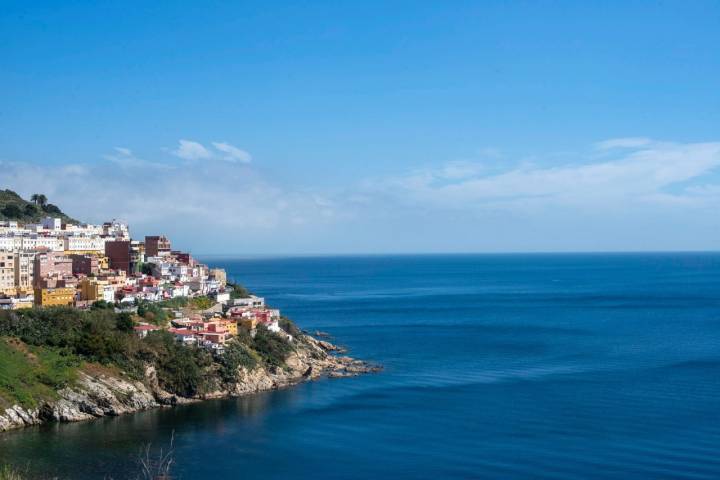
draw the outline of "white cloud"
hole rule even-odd
[[[581,158],[577,162],[554,166],[519,165],[494,174],[485,174],[480,164],[474,169],[467,165],[459,169],[451,164],[432,170],[417,171],[407,175],[374,182],[374,189],[405,204],[424,205],[462,210],[550,208],[565,207],[591,207],[602,210],[607,210],[649,201],[662,195],[668,195],[667,188],[699,178],[720,166],[720,143],[674,144],[664,143],[632,151],[618,158],[591,163]],[[689,195],[691,192],[682,192],[674,195]]]
[[[123,168],[145,168],[168,169],[173,168],[172,166],[157,162],[152,162],[141,159],[134,155],[134,153],[130,149],[122,147],[114,147],[114,152],[101,156],[105,159]]]
[[[26,197],[40,191],[71,216],[89,222],[102,222],[116,217],[128,221],[135,235],[165,233],[178,242],[179,248],[190,248],[202,252],[243,252],[249,242],[260,245],[284,244],[299,229],[307,227],[315,231],[327,223],[333,206],[319,202],[313,194],[276,184],[251,171],[239,171],[233,163],[219,162],[210,169],[192,163],[182,168],[166,168],[160,176],[151,171],[139,171],[131,151],[124,152],[116,149],[112,154],[103,156],[104,161],[80,165],[64,165],[0,162],[0,179],[4,188],[11,188]]]
[[[191,140],[181,139],[177,148],[171,151],[171,153],[180,158],[187,160],[195,160],[208,159],[212,157],[212,155],[210,151],[200,143]]]
[[[219,151],[223,153],[222,159],[232,162],[246,163],[250,163],[252,158],[250,154],[246,151],[245,151],[226,142],[212,142],[213,146]]]
[[[654,143],[605,152],[599,160],[594,153],[557,163],[536,155],[534,164],[520,160],[451,162],[390,177],[360,180],[355,184],[303,187],[283,185],[263,176],[250,165],[240,170],[235,163],[219,161],[210,170],[198,162],[181,166],[138,159],[129,148],[118,147],[102,161],[90,164],[65,164],[0,163],[1,188],[11,188],[26,196],[39,191],[74,217],[98,223],[114,217],[128,220],[136,235],[166,233],[179,243],[178,247],[207,252],[410,251],[574,249],[626,249],[634,246],[672,248],[707,247],[720,238],[716,212],[720,207],[720,143]],[[162,175],[139,169],[154,165],[162,169]]]
[[[120,155],[127,156],[132,156],[132,152],[130,149],[122,147],[114,147],[114,150],[120,154]]]
[[[596,143],[595,147],[600,150],[620,149],[635,148],[647,146],[653,143],[651,139],[643,137],[625,137],[623,138],[610,139]]]

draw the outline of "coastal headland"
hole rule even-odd
[[[115,367],[93,363],[85,363],[73,372],[72,379],[57,390],[45,389],[45,395],[22,403],[18,402],[8,406],[6,398],[2,399],[6,406],[0,415],[0,432],[50,422],[76,422],[108,416],[116,416],[155,408],[175,406],[204,400],[247,395],[259,392],[289,387],[301,382],[315,380],[323,377],[336,378],[353,376],[378,371],[381,367],[345,356],[337,356],[333,354],[335,346],[302,333],[280,367],[259,364],[254,366],[237,366],[234,378],[223,378],[222,370],[228,364],[220,360],[212,360],[203,373],[205,388],[189,395],[180,395],[159,379],[157,368],[149,363],[145,368],[141,379]],[[5,337],[0,342],[5,342],[4,348],[27,353],[29,360],[33,355],[23,342]],[[34,387],[46,387],[40,381]]]
[[[346,377],[380,370],[377,366],[342,355],[346,349],[312,337],[260,298],[228,278],[223,268],[211,268],[195,259],[190,253],[172,249],[170,240],[163,235],[147,236],[142,240],[132,239],[127,224],[115,220],[99,225],[80,223],[63,214],[58,207],[48,205],[44,195],[34,195],[31,203],[6,190],[0,210],[0,431],[53,421],[73,422],[155,408],[271,390],[322,377]]]

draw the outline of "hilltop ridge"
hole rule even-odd
[[[41,221],[45,217],[50,216],[60,218],[66,223],[73,223],[77,224],[82,223],[66,214],[57,206],[47,202],[47,198],[41,194],[37,194],[38,198],[31,201],[23,199],[20,195],[9,189],[4,190],[0,190],[0,220],[11,220],[26,223],[32,223]]]

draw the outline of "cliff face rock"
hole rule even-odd
[[[204,399],[243,395],[286,387],[303,381],[316,379],[323,376],[334,377],[346,377],[379,370],[379,368],[348,357],[336,357],[328,352],[336,352],[336,347],[326,342],[321,342],[307,335],[298,339],[297,349],[286,359],[286,368],[271,369],[260,367],[250,370],[239,368],[236,382],[197,398],[183,398],[160,389],[155,371],[151,366],[145,370],[145,382],[136,382],[106,373],[95,373],[81,372],[73,388],[65,388],[57,392],[58,398],[44,403],[36,408],[25,408],[15,405],[0,412],[0,431],[54,421],[65,422],[81,421],[106,416],[115,416],[163,406],[194,402]]]
[[[379,371],[380,367],[370,365],[365,362],[347,357],[339,357],[331,354],[339,349],[326,341],[319,341],[308,335],[300,339],[300,344],[286,360],[286,367],[270,369],[265,367],[256,368],[251,370],[242,367],[238,370],[236,383],[227,386],[225,390],[211,393],[209,397],[234,396],[239,396],[264,391],[283,388],[305,381],[326,377],[338,378],[352,376]]]
[[[8,408],[0,416],[0,431],[43,423],[51,421],[69,422],[85,420],[105,416],[114,416],[160,406],[151,391],[141,382],[133,382],[117,377],[106,375],[100,375],[92,376],[84,372],[80,372],[76,384],[71,388],[65,388],[57,392],[59,398],[45,403],[36,408],[27,409],[17,405]]]

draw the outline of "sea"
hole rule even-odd
[[[278,308],[309,332],[324,331],[356,357],[384,365],[383,372],[353,378],[320,380],[285,390],[80,423],[47,425],[0,435],[0,463],[10,462],[28,474],[71,479],[138,478],[138,460],[145,447],[155,452],[172,450],[174,479],[720,479],[720,253],[630,253],[624,254],[425,255],[276,258],[203,258]]]

